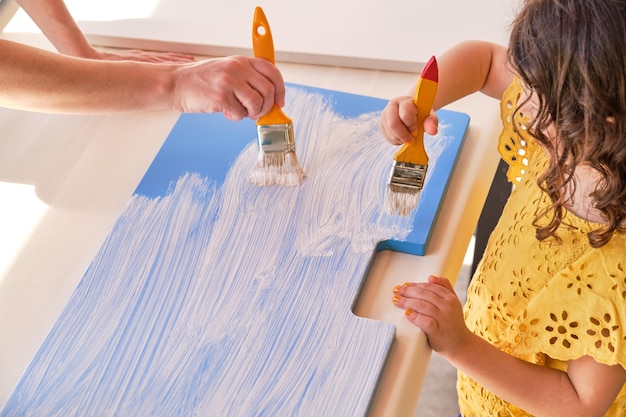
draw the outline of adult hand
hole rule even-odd
[[[283,78],[277,67],[264,59],[239,56],[232,56],[193,63],[178,67],[176,77],[174,95],[174,108],[184,112],[222,112],[226,118],[235,121],[240,120],[245,117],[255,119],[268,113],[273,105],[283,106],[285,98],[285,88]]]
[[[405,96],[401,96],[390,100],[382,112],[380,122],[380,127],[383,134],[388,142],[394,145],[400,145],[404,143],[409,143],[414,141],[414,134],[418,132],[417,113],[417,109],[413,102],[413,97]],[[425,120],[423,127],[427,134],[434,135],[438,132],[438,118],[433,109]]]
[[[127,60],[145,62],[160,63],[175,62],[173,63],[190,62],[194,60],[193,56],[185,54],[164,52],[166,53],[140,51],[136,50],[104,51],[97,50],[92,47],[67,8],[63,0],[16,0],[17,2],[40,28],[45,35],[60,53],[76,57],[114,61]]]

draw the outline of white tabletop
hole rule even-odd
[[[135,113],[101,116],[56,116],[1,109],[0,117],[0,266],[0,406],[5,402],[66,302],[178,117],[175,112]],[[469,133],[446,196],[426,256],[414,256],[385,251],[377,256],[365,287],[358,313],[397,324],[397,338],[377,396],[373,405],[372,415],[411,416],[415,407],[430,353],[424,335],[404,319],[402,312],[392,307],[388,295],[393,286],[409,280],[423,280],[432,273],[454,278],[458,274],[498,162],[495,144],[498,133],[498,102],[477,94],[450,105],[449,109],[468,113],[471,117]],[[416,76],[410,73],[278,62],[286,81],[295,83],[384,98],[406,93]],[[49,47],[40,35],[3,34],[3,36]]]

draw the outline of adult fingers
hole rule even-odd
[[[281,73],[275,65],[261,58],[252,58],[250,62],[252,66],[258,73],[262,75],[271,83],[273,98],[273,102],[280,107],[284,106],[285,102],[285,84]]]
[[[248,83],[244,83],[234,90],[234,96],[245,110],[244,116],[246,116],[252,119],[256,119],[269,111],[273,102],[273,98],[267,98],[267,93],[262,92],[267,88],[257,83],[252,83],[250,80]]]
[[[233,98],[232,102],[224,106],[222,112],[225,118],[232,121],[239,121],[246,117],[248,113],[247,110],[237,99]]]
[[[284,87],[280,74],[274,66],[268,62],[263,60],[238,56],[234,56],[223,61],[223,75],[220,79],[225,91],[232,90],[232,96],[237,102],[231,102],[231,96],[225,102],[226,106],[224,111],[225,115],[233,120],[238,120],[246,116],[252,119],[256,119],[261,116],[268,113],[275,102],[276,92],[276,87],[273,80],[264,74],[269,74],[278,79],[278,83],[283,92],[284,101]]]

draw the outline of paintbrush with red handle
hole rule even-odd
[[[429,159],[424,146],[424,121],[432,109],[438,86],[438,66],[434,55],[424,67],[418,80],[414,98],[417,114],[418,131],[414,136],[415,140],[410,143],[405,143],[395,155],[385,195],[384,208],[390,214],[398,214],[407,217],[417,205],[427,172]]]

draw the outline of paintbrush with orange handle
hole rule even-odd
[[[414,98],[417,114],[418,131],[414,136],[415,140],[410,143],[405,143],[395,155],[385,195],[384,208],[390,214],[398,214],[407,217],[417,205],[427,172],[429,159],[424,146],[424,131],[423,124],[432,109],[438,86],[438,67],[434,55],[424,67],[418,80]]]
[[[259,186],[276,185],[296,186],[302,182],[305,176],[295,152],[295,143],[292,119],[291,121],[275,103],[270,112],[257,120],[257,136],[259,148],[259,157],[248,178],[249,181]],[[273,40],[269,25],[266,17],[261,7],[256,7],[253,22],[252,38],[254,55],[275,64]]]

